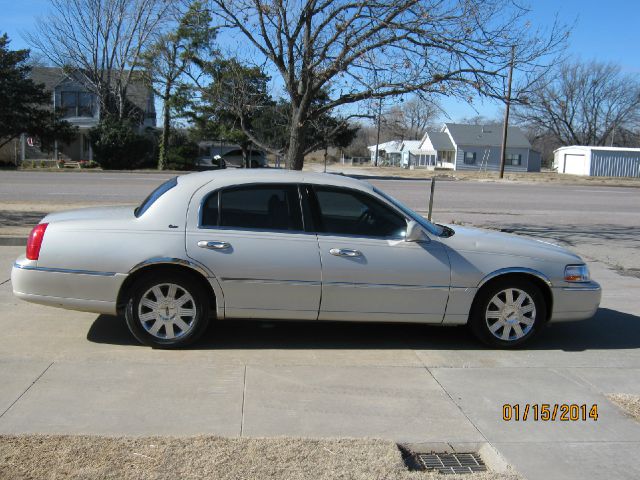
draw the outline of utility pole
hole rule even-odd
[[[381,122],[382,104],[382,99],[381,97],[379,101],[378,116],[377,134],[375,152],[374,166],[378,166],[379,149],[380,137]]]
[[[506,153],[508,129],[509,116],[511,99],[512,77],[514,65],[515,51],[515,45],[511,47],[511,57],[509,69],[507,95],[505,101],[506,106],[503,129],[503,134],[501,151],[500,174],[501,180],[504,176],[504,172],[506,159]]]

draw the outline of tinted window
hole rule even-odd
[[[377,200],[363,193],[342,189],[335,189],[324,187],[314,187],[318,205],[320,226],[319,231],[334,234],[357,235],[371,237],[385,237],[402,236],[406,230],[406,222],[404,218]]]
[[[204,202],[202,215],[202,226],[211,226],[217,225],[225,227],[233,227],[254,229],[302,231],[302,221],[297,185],[253,185],[252,186],[238,187],[222,190],[219,194],[219,214],[217,207],[218,202],[216,194],[209,196]]]
[[[153,203],[165,193],[169,190],[177,185],[177,177],[175,177],[162,184],[158,187],[144,200],[140,206],[136,208],[134,212],[136,217],[140,217]]]

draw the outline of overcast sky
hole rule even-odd
[[[534,0],[530,2],[531,8],[531,19],[533,24],[542,25],[552,24],[557,13],[561,22],[572,24],[571,35],[568,46],[568,53],[579,57],[584,60],[610,61],[619,64],[625,72],[640,74],[640,50],[638,46],[638,21],[640,17],[640,0],[609,0],[605,2],[592,0]],[[13,49],[28,47],[21,34],[33,29],[35,17],[46,12],[49,0],[0,0],[0,32],[7,32],[12,41],[11,45]],[[444,99],[442,104],[449,117],[442,120],[454,121],[479,114],[489,118],[495,118],[500,115],[501,107],[498,102],[477,100],[474,105],[475,109],[465,102],[452,99]]]

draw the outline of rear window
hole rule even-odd
[[[167,181],[162,184],[149,194],[143,202],[134,211],[135,216],[139,217],[145,213],[157,199],[161,197],[165,193],[177,185],[177,176]]]

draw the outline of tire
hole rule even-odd
[[[130,291],[125,310],[125,317],[127,325],[132,334],[140,343],[156,348],[179,348],[190,344],[197,340],[207,330],[209,319],[209,304],[206,292],[199,283],[189,276],[176,273],[169,273],[158,275],[148,275],[136,281]],[[160,304],[156,309],[153,304]]]
[[[511,277],[497,280],[481,290],[473,305],[469,325],[475,336],[484,343],[491,346],[505,349],[519,347],[527,343],[536,336],[546,323],[547,310],[545,300],[539,288],[529,280]]]

